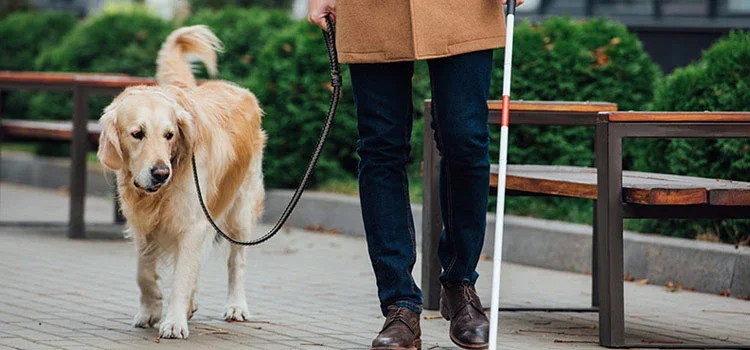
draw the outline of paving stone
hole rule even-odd
[[[135,280],[135,250],[129,241],[73,240],[40,229],[0,227],[0,327],[0,347],[28,349],[51,348],[237,349],[366,349],[384,322],[378,307],[375,283],[364,240],[345,236],[313,233],[290,229],[261,247],[249,249],[246,280],[248,302],[253,316],[248,323],[227,323],[221,319],[226,293],[226,245],[218,246],[202,266],[198,294],[199,310],[190,323],[190,340],[162,340],[157,344],[158,328],[134,329],[129,325],[138,307],[138,290]],[[747,329],[750,302],[716,295],[687,292],[670,293],[660,286],[625,283],[627,339],[638,344],[645,339],[684,341],[725,340],[729,342],[750,344],[750,333]],[[596,340],[597,314],[545,313],[502,313],[499,328],[500,349],[600,349],[596,344],[554,343],[554,339]],[[537,306],[586,306],[590,304],[590,276],[528,267],[507,263],[503,267],[501,299],[504,305]],[[447,335],[449,323],[438,317],[436,311],[424,311],[422,322],[424,348],[456,349]],[[13,196],[37,196],[38,190],[0,183],[0,207],[3,211],[13,203]],[[60,213],[49,213],[33,208],[20,209],[27,215],[66,215],[65,197],[44,191],[43,197],[58,204],[45,206],[45,211],[59,209]],[[485,304],[489,304],[491,262],[480,261],[477,289]],[[170,291],[171,270],[160,267],[161,287],[167,302]],[[420,264],[415,267],[415,279],[419,282]]]

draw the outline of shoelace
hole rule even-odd
[[[390,315],[390,321],[382,328],[381,332],[388,328],[392,324],[397,321],[399,321],[405,325],[406,325],[409,330],[414,334],[414,330],[411,325],[407,322],[405,313],[408,308],[402,307],[395,307],[395,311]]]

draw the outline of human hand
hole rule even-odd
[[[309,0],[308,9],[308,21],[311,23],[316,25],[324,30],[328,31],[326,20],[325,21],[326,16],[330,15],[333,23],[335,23],[336,18],[335,15],[335,10],[336,0]]]
[[[516,0],[516,7],[521,6],[525,1],[526,0]],[[503,0],[503,5],[507,5],[507,0]]]

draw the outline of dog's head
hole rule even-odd
[[[128,88],[105,109],[99,121],[103,128],[100,137],[99,147],[97,155],[103,165],[114,170],[127,172],[133,180],[131,185],[147,193],[154,193],[169,182],[175,169],[190,157],[193,147],[193,117],[169,95],[155,87]]]

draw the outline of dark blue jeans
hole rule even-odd
[[[358,153],[361,159],[359,165],[359,189],[369,254],[376,278],[381,308],[386,315],[388,306],[393,304],[421,312],[422,295],[411,274],[416,260],[415,230],[411,211],[406,166],[409,159],[413,116],[412,89],[413,61],[377,64],[354,64],[350,66],[359,130]],[[443,271],[440,278],[443,283],[475,283],[478,276],[475,270],[483,247],[489,186],[489,161],[488,152],[489,134],[487,125],[488,113],[487,101],[490,87],[492,63],[492,49],[443,58],[428,60],[431,80],[434,121],[432,127],[441,157],[439,194],[444,229],[440,240],[439,255]]]

